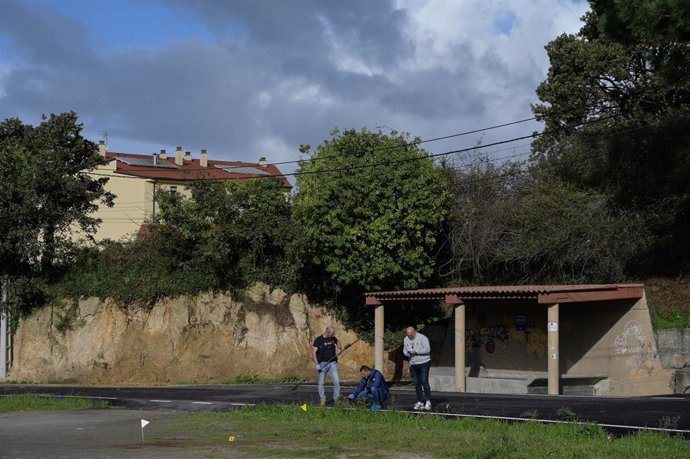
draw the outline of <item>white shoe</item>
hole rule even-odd
[[[432,406],[430,401],[427,400],[423,407],[425,411],[430,411],[432,410]]]
[[[425,406],[424,403],[420,402],[418,402],[413,406],[413,410],[418,411],[424,409]]]

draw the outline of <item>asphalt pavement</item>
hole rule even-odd
[[[509,422],[591,422],[599,424],[608,430],[620,434],[641,430],[662,430],[683,435],[690,439],[690,396],[678,395],[639,397],[517,395],[433,392],[433,414],[451,417],[487,417],[504,419]],[[160,411],[226,411],[242,406],[250,406],[258,404],[313,404],[318,402],[316,386],[312,384],[303,384],[296,388],[294,384],[252,384],[248,385],[214,385],[139,387],[99,387],[60,385],[0,385],[0,394],[29,393],[51,396],[81,396],[102,398],[114,405],[132,409]],[[391,390],[392,397],[387,409],[409,411],[416,400],[414,389],[409,386],[394,386]],[[344,384],[342,392],[346,395],[352,388],[352,384]],[[332,389],[329,385],[327,393],[332,395]]]

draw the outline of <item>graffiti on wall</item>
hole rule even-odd
[[[642,326],[639,321],[631,320],[626,325],[622,333],[616,336],[613,343],[614,355],[629,354],[638,354],[644,352],[645,337],[642,333]]]
[[[465,344],[471,349],[476,349],[480,347],[483,342],[487,353],[493,353],[495,350],[495,339],[505,342],[509,337],[509,333],[507,327],[500,325],[496,325],[498,326],[482,327],[477,330],[466,330],[467,343]]]

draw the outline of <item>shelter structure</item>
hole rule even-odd
[[[530,368],[522,368],[547,375],[548,394],[561,394],[561,382],[566,378],[599,377],[596,395],[642,395],[672,393],[670,372],[663,369],[657,354],[656,343],[643,284],[609,284],[605,285],[543,285],[462,287],[365,293],[365,305],[374,309],[375,323],[375,366],[384,369],[384,311],[395,314],[395,307],[404,304],[413,304],[417,307],[441,302],[453,309],[447,335],[435,358],[454,364],[454,384],[451,390],[467,392],[466,347],[474,347],[471,337],[484,339],[488,353],[498,352],[497,345],[511,339],[532,350]],[[506,365],[519,365],[521,360],[513,357]]]

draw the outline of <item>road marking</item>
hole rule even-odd
[[[150,402],[163,403],[170,403],[173,401],[169,400],[163,400],[151,399]]]
[[[211,405],[213,402],[198,401],[194,401],[191,403],[196,404]]]
[[[226,404],[233,406],[256,406],[256,404],[252,403],[241,403],[233,402],[229,402]]]

